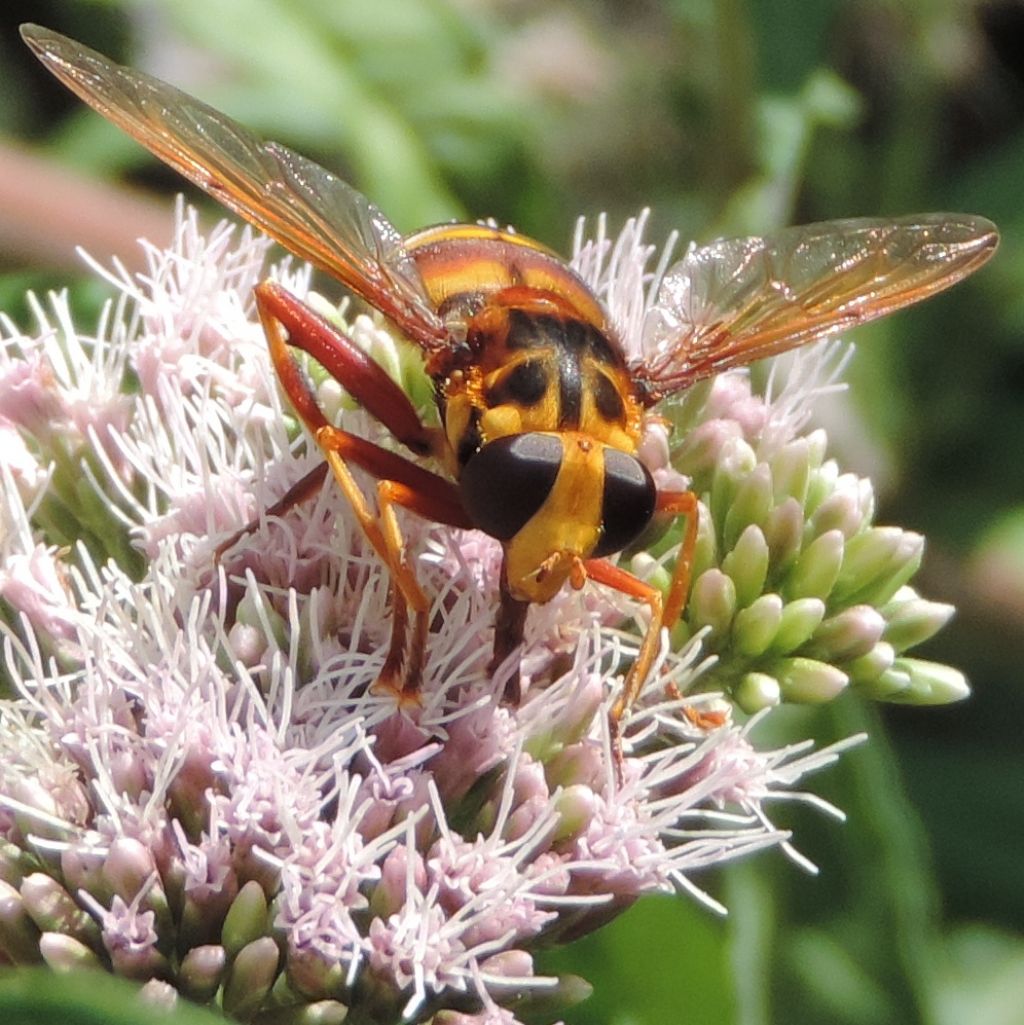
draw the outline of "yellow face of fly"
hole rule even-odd
[[[604,489],[604,447],[586,435],[573,432],[557,435],[562,447],[562,459],[554,483],[537,512],[505,543],[507,580],[512,595],[519,600],[541,603],[550,601],[568,579],[577,578],[579,587],[585,577],[581,562],[593,554],[601,539],[602,506]]]

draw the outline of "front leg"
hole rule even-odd
[[[279,286],[267,281],[256,288],[256,302],[275,370],[287,396],[325,455],[326,463],[305,476],[272,510],[279,513],[312,495],[322,485],[328,466],[350,505],[366,537],[389,571],[393,614],[389,652],[374,688],[394,694],[400,705],[418,705],[428,625],[429,602],[419,586],[402,537],[394,507],[399,504],[428,519],[454,527],[471,527],[454,483],[385,448],[327,422],[306,375],[291,350],[296,347],[315,357],[360,404],[414,452],[438,454],[445,441],[440,431],[423,424],[407,396],[385,372],[337,328],[314,313]],[[377,478],[378,509],[374,513],[351,472],[355,465]]]
[[[588,560],[586,566],[588,577],[645,602],[650,610],[650,618],[636,659],[627,673],[622,689],[609,714],[614,754],[621,769],[622,755],[621,743],[622,721],[634,705],[647,681],[657,653],[663,626],[671,628],[682,614],[688,595],[699,520],[697,496],[691,492],[659,492],[656,502],[656,512],[686,517],[686,526],[682,545],[677,557],[667,597],[663,597],[661,591],[624,570],[604,560]]]

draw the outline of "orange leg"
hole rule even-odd
[[[686,528],[666,600],[659,589],[638,579],[626,571],[604,560],[588,560],[585,567],[590,578],[646,603],[651,614],[637,657],[627,674],[622,690],[609,713],[616,758],[621,761],[621,721],[634,705],[646,682],[658,650],[662,626],[673,625],[683,612],[690,585],[690,576],[698,528],[698,498],[693,492],[660,492],[657,498],[656,511],[686,517]]]
[[[389,376],[345,335],[275,283],[266,282],[256,287],[256,301],[275,371],[289,399],[324,453],[327,461],[304,477],[267,511],[277,516],[315,494],[326,478],[328,467],[348,500],[369,542],[390,572],[393,613],[391,641],[385,663],[374,687],[395,695],[401,705],[418,704],[427,634],[429,603],[418,584],[404,544],[394,507],[399,504],[430,520],[458,527],[471,527],[455,484],[406,458],[327,422],[308,380],[291,349],[298,348],[313,356],[359,403],[386,426],[399,441],[418,454],[440,454],[445,442],[442,432],[423,424],[408,397]],[[378,511],[372,512],[349,467],[357,466],[377,478]],[[217,549],[219,555],[258,524],[250,524]]]
[[[428,625],[429,602],[418,583],[408,557],[395,511],[396,504],[415,508],[420,496],[399,482],[383,480],[377,482],[378,510],[376,514],[370,509],[365,497],[355,480],[343,455],[348,433],[327,425],[319,430],[316,437],[338,484],[349,502],[368,540],[389,570],[391,581],[392,613],[392,631],[388,654],[383,667],[373,687],[374,691],[394,694],[401,706],[418,705]],[[413,617],[411,639],[408,635],[410,611]]]

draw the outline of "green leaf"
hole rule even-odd
[[[63,975],[44,969],[0,969],[0,1021],[18,1025],[216,1025],[225,1023],[223,1018],[182,1001],[173,1012],[147,1004],[139,995],[139,987],[104,973],[85,972]]]

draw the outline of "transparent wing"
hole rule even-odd
[[[390,318],[408,337],[429,350],[443,346],[446,336],[441,322],[431,308],[417,270],[396,228],[362,195],[332,173],[278,143],[265,142],[223,114],[158,79],[114,63],[86,46],[37,25],[22,25],[23,38],[47,68],[82,99],[203,190],[285,246],[289,251],[325,270]]]
[[[641,357],[633,368],[653,401],[716,373],[840,332],[936,294],[976,270],[989,259],[999,242],[996,227],[984,218],[950,214],[926,214],[890,220],[858,219],[832,221],[784,230],[769,238],[752,237],[721,240],[695,248],[666,272],[644,327]]]

